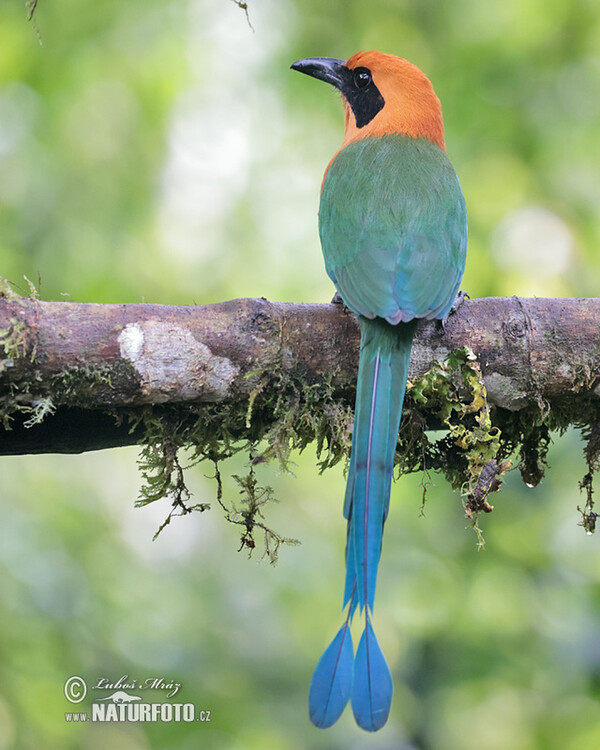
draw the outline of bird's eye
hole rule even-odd
[[[354,82],[357,88],[366,88],[372,80],[371,72],[367,69],[362,67],[354,69]]]

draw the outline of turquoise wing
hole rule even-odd
[[[394,324],[416,318],[445,318],[454,302],[465,266],[467,238],[467,217],[464,199],[458,178],[444,150],[426,140],[394,135],[381,138],[368,138],[352,143],[340,151],[330,167],[323,186],[319,215],[319,228],[326,268],[348,308],[367,318],[381,317]]]

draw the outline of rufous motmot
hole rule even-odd
[[[333,85],[341,92],[345,119],[344,142],[327,167],[322,186],[319,213],[319,230],[326,270],[346,306],[359,318],[361,339],[353,435],[344,506],[348,526],[346,548],[346,577],[343,607],[348,607],[346,620],[316,666],[309,690],[309,716],[314,725],[325,729],[336,722],[350,699],[356,723],[367,731],[379,730],[387,721],[393,693],[392,676],[371,625],[383,529],[388,513],[393,469],[413,335],[418,319],[445,319],[451,311],[464,272],[467,240],[467,215],[460,183],[445,150],[441,105],[427,76],[413,64],[393,55],[370,51],[357,53],[347,60],[313,58],[296,61],[291,68]],[[349,626],[357,607],[364,618],[364,628],[355,656]]]

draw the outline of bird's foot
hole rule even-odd
[[[342,305],[343,307],[343,312],[345,313],[349,313],[351,312],[349,308],[347,307],[339,293],[339,292],[336,291],[331,301],[331,304]]]
[[[441,321],[442,328],[444,333],[446,332],[446,324],[450,316],[457,312],[467,298],[470,299],[470,296],[467,292],[460,290],[457,294],[452,306],[449,312]]]

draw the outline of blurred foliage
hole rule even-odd
[[[347,57],[358,49],[375,48],[409,57],[429,74],[444,105],[448,150],[463,184],[470,217],[470,248],[464,287],[473,295],[594,295],[600,284],[600,8],[595,0],[513,0],[437,2],[433,0],[248,0],[249,19],[232,0],[106,0],[100,3],[42,0],[34,13],[41,44],[22,1],[5,0],[0,7],[0,274],[27,290],[26,276],[39,284],[42,298],[113,302],[146,301],[183,304],[258,295],[281,300],[320,301],[331,297],[315,229],[321,172],[341,141],[342,117],[337,95],[288,69],[296,58],[317,55]],[[478,553],[458,496],[435,477],[408,476],[396,484],[385,537],[376,616],[378,636],[393,669],[396,693],[388,726],[372,738],[359,732],[348,715],[326,733],[308,725],[306,690],[316,658],[338,624],[343,576],[343,477],[338,469],[319,475],[310,451],[296,458],[295,478],[258,465],[256,479],[286,501],[269,511],[269,523],[303,545],[282,550],[278,567],[260,565],[235,552],[239,535],[215,511],[174,519],[154,543],[150,540],[165,515],[161,507],[133,508],[139,485],[134,448],[89,455],[2,458],[0,473],[0,748],[144,750],[148,748],[397,748],[425,750],[596,750],[600,745],[600,561],[597,540],[577,525],[578,481],[587,471],[573,432],[550,446],[548,476],[537,489],[527,489],[511,471],[485,522],[486,550]],[[212,711],[210,724],[69,725],[63,687],[70,675],[172,679],[181,683],[180,698]],[[191,473],[191,487],[198,502],[212,502],[216,488],[201,467]],[[226,476],[247,474],[244,455],[232,458]],[[432,482],[423,518],[419,516],[422,482]],[[222,487],[226,505],[238,494],[233,478]]]

